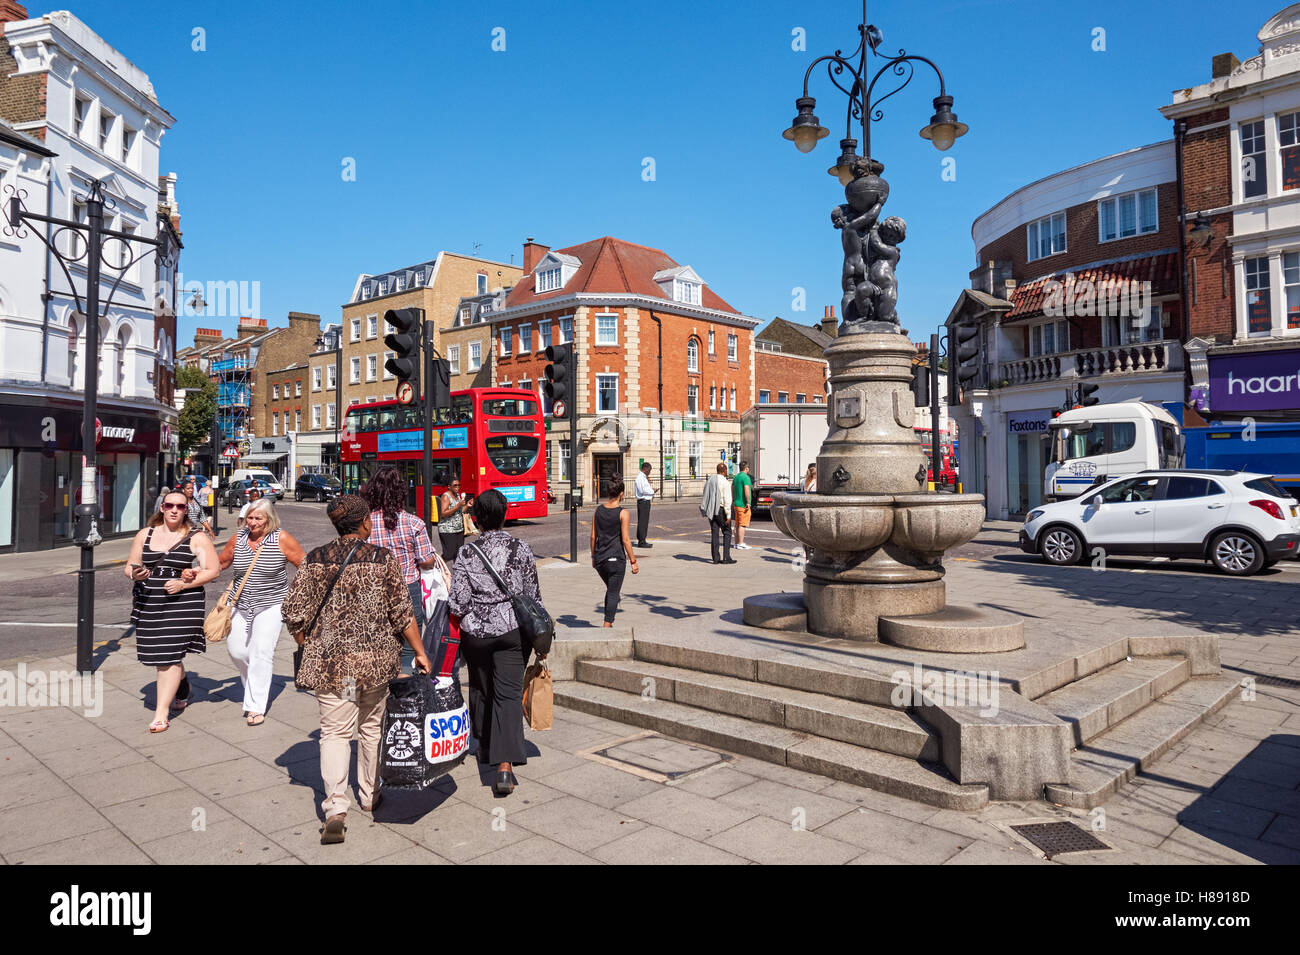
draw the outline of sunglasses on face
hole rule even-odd
[[[187,504],[183,503],[165,503],[161,506],[163,510],[183,510],[187,508]]]

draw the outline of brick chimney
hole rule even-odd
[[[824,316],[820,323],[821,330],[831,338],[837,337],[838,323],[835,312],[835,306],[830,305],[824,307]]]
[[[248,317],[240,317],[237,329],[237,340],[241,341],[245,339],[262,333],[267,330],[267,323],[265,319],[255,319]]]
[[[23,5],[12,0],[0,0],[0,23],[23,21],[29,19],[28,11]],[[0,33],[3,33],[2,28],[0,28]]]
[[[194,341],[194,349],[200,349],[220,343],[225,337],[219,329],[213,329],[197,328],[195,332]]]
[[[550,247],[535,243],[533,237],[527,237],[523,247],[523,269],[525,274],[530,273],[539,261],[550,251]]]
[[[1212,80],[1229,76],[1241,63],[1234,54],[1229,52],[1216,55],[1212,58]]]
[[[287,316],[290,323],[309,323],[315,328],[319,329],[320,323],[320,315],[312,313],[305,313],[290,311]]]

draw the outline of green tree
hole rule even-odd
[[[189,389],[178,421],[180,450],[181,456],[185,457],[195,448],[207,443],[214,424],[217,411],[218,387],[200,369],[185,367],[178,370],[176,378],[176,387]]]

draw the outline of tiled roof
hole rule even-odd
[[[1081,282],[1090,282],[1099,295],[1127,295],[1132,284],[1150,281],[1152,295],[1177,293],[1179,289],[1178,256],[1176,252],[1163,252],[1152,255],[1141,256],[1117,262],[1101,264],[1080,269],[1068,269],[1017,287],[1012,294],[1013,306],[1003,321],[1042,315],[1050,283],[1062,283],[1067,298],[1076,294]]]
[[[534,292],[534,282],[530,276],[524,276],[513,288],[505,304],[505,308],[514,308],[566,297],[578,293],[610,295],[628,294],[673,301],[653,279],[662,270],[678,268],[679,264],[662,251],[606,236],[578,245],[554,251],[572,256],[581,262],[581,266],[563,287],[542,293]],[[703,308],[740,314],[706,285],[702,288],[701,303]]]

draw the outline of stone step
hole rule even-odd
[[[774,725],[904,757],[934,762],[942,758],[939,737],[918,719],[903,710],[846,700],[821,694],[715,674],[635,660],[579,660],[576,671],[576,679],[640,696],[651,694],[657,698]]]
[[[1071,724],[1075,747],[1081,746],[1185,682],[1190,676],[1190,666],[1184,657],[1165,657],[1122,660],[1039,698],[1035,701],[1061,719]]]
[[[1108,729],[1072,753],[1068,784],[1047,784],[1044,794],[1048,800],[1073,808],[1090,809],[1098,805],[1157,759],[1207,717],[1226,705],[1239,691],[1237,680],[1227,677],[1196,677],[1188,680],[1128,718]]]
[[[569,708],[651,730],[676,738],[841,780],[943,808],[973,810],[988,804],[987,787],[963,786],[953,781],[941,766],[868,749],[768,724],[751,721],[662,699],[646,700],[637,694],[577,681],[562,681],[554,684],[555,703]]]
[[[741,656],[687,646],[636,638],[633,656],[636,660],[811,692],[853,701],[881,706],[893,706],[892,698],[898,685],[886,677],[798,656],[777,648],[755,655]]]

